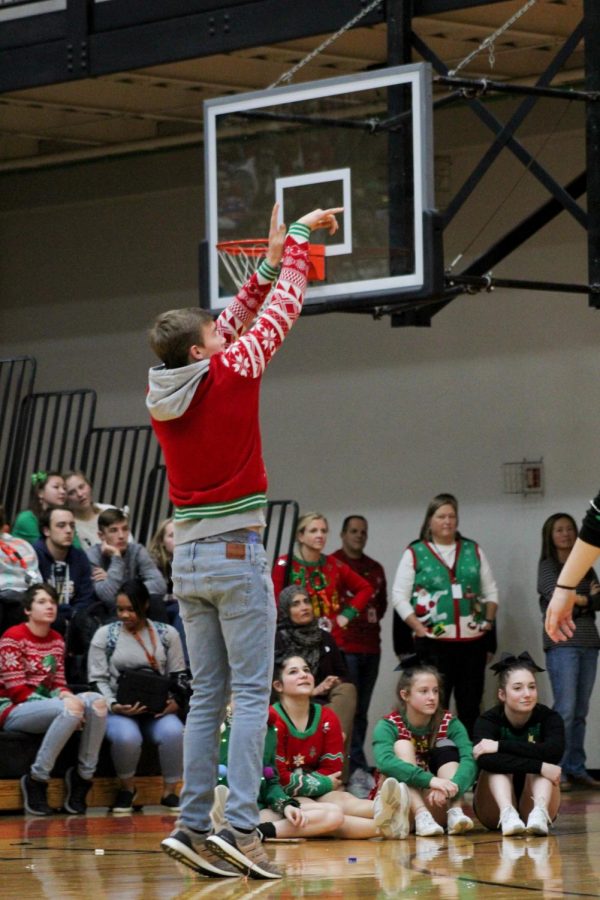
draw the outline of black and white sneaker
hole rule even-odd
[[[136,797],[136,792],[124,789],[120,789],[117,794],[114,805],[110,808],[113,813],[132,813],[134,810],[134,805]]]
[[[242,872],[254,879],[277,879],[283,877],[284,872],[272,862],[265,851],[259,834],[256,830],[249,834],[237,830],[231,827],[226,827],[217,833],[209,836],[206,841],[206,845],[225,860],[232,864]]]
[[[180,800],[178,796],[174,793],[170,793],[165,796],[161,797],[160,805],[169,809],[169,811],[176,813],[176,812],[180,812]]]
[[[86,797],[92,785],[92,781],[84,779],[80,776],[76,768],[72,767],[67,770],[65,775],[66,791],[66,795],[64,803],[64,807],[67,812],[71,814],[81,814],[85,813],[87,808]]]
[[[185,865],[199,874],[213,878],[220,877],[240,877],[240,871],[207,846],[204,836],[194,832],[184,826],[180,825],[166,838],[161,843],[161,847],[164,852],[177,861]]]
[[[50,807],[47,801],[47,782],[38,781],[27,774],[21,777],[20,781],[25,811],[29,814],[37,816],[46,816],[54,814],[57,811]]]

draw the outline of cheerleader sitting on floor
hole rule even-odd
[[[499,677],[498,697],[501,703],[484,713],[477,719],[474,729],[474,755],[481,770],[474,798],[474,805],[478,818],[488,829],[500,828],[503,835],[510,836],[525,833],[547,837],[551,822],[556,818],[560,804],[560,782],[561,770],[558,764],[564,752],[564,727],[562,719],[556,712],[537,702],[536,672],[543,672],[525,651],[517,657],[506,652],[491,668]]]
[[[316,807],[333,805],[344,815],[341,823],[331,835],[343,838],[369,838],[377,836],[400,839],[403,825],[407,815],[408,799],[405,787],[391,779],[391,785],[383,784],[381,796],[375,801],[357,798],[342,789],[341,776],[343,765],[343,736],[339,720],[332,710],[312,702],[311,697],[314,686],[314,679],[309,666],[301,657],[293,656],[282,660],[276,667],[273,688],[279,699],[273,706],[274,718],[277,730],[277,765],[281,784],[287,795],[299,801],[301,811],[308,813]]]
[[[475,781],[476,767],[468,734],[461,722],[441,706],[442,686],[440,673],[432,666],[419,660],[417,655],[404,658],[399,667],[401,673],[397,689],[398,709],[380,720],[374,728],[373,747],[376,765],[381,777],[388,777],[381,789],[382,796],[390,790],[389,782],[396,780],[408,786],[409,806],[406,835],[413,824],[416,835],[427,837],[442,834],[446,825],[449,835],[461,834],[473,829],[473,821],[463,812],[460,799]]]

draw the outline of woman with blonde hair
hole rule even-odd
[[[317,511],[301,515],[296,530],[296,541],[297,551],[292,557],[287,583],[300,586],[308,595],[311,601],[314,614],[322,627],[331,632],[337,644],[341,630],[366,607],[373,594],[371,584],[334,556],[323,553],[329,529],[326,517]],[[272,574],[276,599],[285,586],[285,576],[288,566],[288,556],[281,556],[276,560]],[[349,601],[344,600],[346,595],[353,595]]]

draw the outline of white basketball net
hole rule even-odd
[[[249,242],[233,246],[217,247],[219,259],[238,289],[242,287],[255,271],[261,261],[266,255],[268,242],[264,239],[259,239],[255,242]]]

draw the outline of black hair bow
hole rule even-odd
[[[418,654],[415,653],[404,656],[399,662],[399,664],[395,667],[394,671],[406,671],[417,667],[424,663],[422,659]]]
[[[545,670],[537,665],[529,653],[525,651],[517,656],[506,652],[503,652],[499,661],[490,666],[490,670],[498,675],[509,669],[518,667],[519,665],[537,672],[544,672]]]

